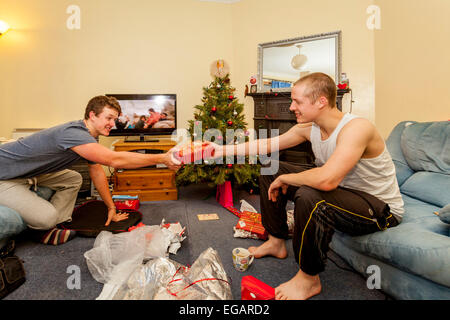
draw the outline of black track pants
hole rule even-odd
[[[366,192],[339,187],[331,191],[322,191],[306,186],[297,187],[289,186],[286,196],[280,192],[276,202],[268,201],[268,191],[270,184],[280,175],[299,172],[312,168],[304,166],[296,166],[280,161],[278,174],[260,176],[261,202],[262,223],[268,233],[275,237],[282,239],[288,239],[288,232],[286,212],[286,205],[288,200],[294,201],[295,205],[294,213],[295,223],[293,237],[293,248],[296,260],[303,272],[313,276],[324,270],[328,248],[335,230],[354,236],[368,234],[398,225],[397,220],[393,217],[387,204]]]

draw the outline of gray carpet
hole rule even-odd
[[[149,225],[160,224],[163,218],[168,222],[180,222],[182,226],[186,226],[187,237],[176,255],[170,255],[170,258],[184,265],[191,265],[204,250],[210,247],[218,251],[226,272],[231,279],[233,298],[240,299],[240,280],[245,275],[251,275],[274,287],[292,278],[298,272],[298,267],[293,257],[291,241],[287,243],[290,255],[287,259],[281,260],[269,257],[255,260],[246,273],[237,272],[233,267],[231,259],[231,250],[236,247],[246,247],[262,244],[260,240],[233,238],[233,227],[239,219],[217,203],[215,197],[215,190],[205,185],[192,185],[179,189],[179,200],[171,201],[143,202],[140,209],[144,216],[142,223]],[[104,285],[96,282],[92,277],[87,267],[83,254],[92,248],[95,238],[78,237],[61,246],[51,246],[38,244],[30,241],[24,235],[17,239],[16,254],[23,260],[27,275],[27,280],[22,286],[5,298],[11,300],[25,299],[32,300],[94,300],[100,293]],[[380,291],[368,289],[364,278],[358,274],[337,267],[332,261],[328,260],[326,269],[321,275],[323,293],[311,299],[318,300],[383,300],[387,297]],[[79,266],[81,273],[81,289],[68,289],[67,281],[71,274],[66,272],[71,265]],[[242,190],[234,190],[235,207],[240,208],[239,200],[244,199],[259,210],[259,196],[249,194]],[[221,219],[213,221],[199,221],[196,215],[202,213],[217,213]],[[331,250],[328,255],[339,266],[350,269],[350,267]]]

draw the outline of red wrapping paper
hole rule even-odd
[[[238,222],[235,227],[238,229],[245,230],[250,232],[253,234],[257,235],[258,238],[262,240],[266,240],[268,236],[268,234],[264,227],[262,225],[261,218],[261,214],[247,211],[243,211],[240,216],[240,218]]]
[[[140,205],[139,199],[135,199],[133,200],[115,200],[114,203],[116,207],[116,209],[121,210],[131,209],[134,210],[138,210]]]
[[[195,160],[199,160],[210,157],[214,156],[215,150],[211,149],[208,153],[207,147],[208,149],[208,143],[196,144],[192,143],[185,146],[176,152],[174,154],[175,158],[184,164],[194,163]]]
[[[272,287],[252,276],[244,276],[241,281],[241,300],[275,300],[275,289]]]
[[[235,215],[240,218],[241,216],[241,211],[231,206],[227,207],[226,208],[226,209]]]

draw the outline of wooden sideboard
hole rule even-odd
[[[137,169],[116,169],[113,176],[114,188],[113,195],[138,195],[141,201],[178,200],[178,193],[175,181],[175,172],[166,168],[161,168],[156,166]],[[145,153],[165,153],[177,144],[173,141],[167,139],[154,142],[125,142],[122,140],[113,145],[115,151],[127,151]]]

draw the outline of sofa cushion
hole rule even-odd
[[[436,212],[439,217],[440,220],[445,223],[450,224],[450,204],[447,205]]]
[[[353,237],[339,233],[340,240],[347,246],[357,251],[383,261],[404,271],[413,273],[440,284],[450,287],[450,246],[450,225],[442,222],[432,213],[440,208],[409,197],[404,195],[405,209],[405,215],[401,224],[395,227],[386,230],[363,236]]]
[[[433,122],[415,123],[405,127],[401,136],[401,148],[404,156],[409,166],[415,171],[426,171],[450,174],[450,121],[443,121],[439,122]]]
[[[439,207],[443,207],[450,203],[450,186],[450,174],[445,174],[422,171],[415,173],[403,183],[403,184],[400,188],[400,192],[409,196],[434,205]]]

